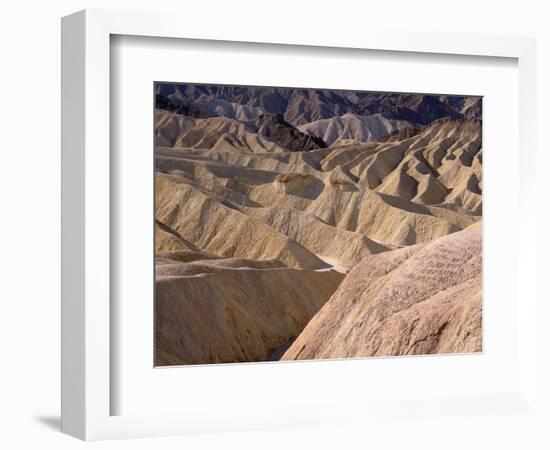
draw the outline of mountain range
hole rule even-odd
[[[155,89],[155,107],[196,117],[224,116],[246,121],[266,113],[278,114],[295,127],[319,120],[337,117],[350,113],[360,116],[379,114],[388,119],[395,120],[402,120],[424,125],[441,118],[460,119],[481,119],[481,97],[385,93],[357,91],[235,86],[157,83]]]

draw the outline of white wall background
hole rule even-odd
[[[44,1],[20,0],[2,4],[0,15],[0,88],[2,92],[0,103],[0,190],[2,209],[0,228],[1,275],[0,280],[0,447],[8,449],[29,448],[82,448],[85,444],[59,433],[60,261],[60,17],[83,8],[91,8],[175,11],[182,19],[182,27],[187,20],[202,21],[207,28],[210,15],[219,14],[234,22],[236,26],[245,26],[255,11],[265,20],[281,24],[281,34],[289,26],[317,26],[334,32],[334,23],[346,23],[341,27],[368,27],[374,23],[389,23],[407,30],[442,31],[446,30],[482,34],[508,34],[538,37],[538,152],[550,152],[543,139],[550,120],[550,34],[548,24],[550,16],[543,1],[525,0],[512,2],[469,0],[448,3],[438,0],[397,0],[385,2],[367,0],[317,1],[279,0],[270,2],[212,1],[191,2],[160,0],[70,0]],[[203,448],[323,448],[370,447],[367,423],[364,430],[333,429],[285,430],[275,433],[253,433],[93,443],[94,448]],[[498,436],[483,435],[483,422],[459,424],[455,435],[443,437],[437,434],[438,421],[423,424],[413,421],[403,423],[400,429],[388,428],[386,447],[379,442],[371,448],[391,448],[396,436],[410,433],[412,441],[421,439],[424,448],[543,448],[535,440],[535,434],[519,433],[514,426],[504,427]],[[547,235],[550,201],[541,182],[538,203],[541,207],[539,245],[542,255],[549,250]],[[542,154],[540,178],[544,178],[550,159],[547,154]],[[539,256],[539,274],[545,275],[544,259]]]

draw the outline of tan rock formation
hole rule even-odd
[[[200,271],[174,274],[176,267],[167,274],[163,264],[157,273],[155,307],[156,327],[156,354],[155,361],[157,365],[224,363],[268,360],[271,354],[294,339],[334,291],[344,276],[334,271],[319,272],[284,268],[262,268],[230,268],[219,266],[209,260],[210,266]],[[178,264],[184,272],[188,264]],[[195,262],[195,269],[200,269]]]

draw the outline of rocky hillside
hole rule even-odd
[[[282,360],[313,359],[446,353],[479,352],[482,348],[482,257],[481,230],[465,230],[433,241],[366,258],[353,268],[333,296],[316,315],[284,355]]]

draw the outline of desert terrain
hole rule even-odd
[[[305,89],[157,83],[155,87],[155,362],[156,366],[475,352],[482,351],[482,98],[472,97]]]

